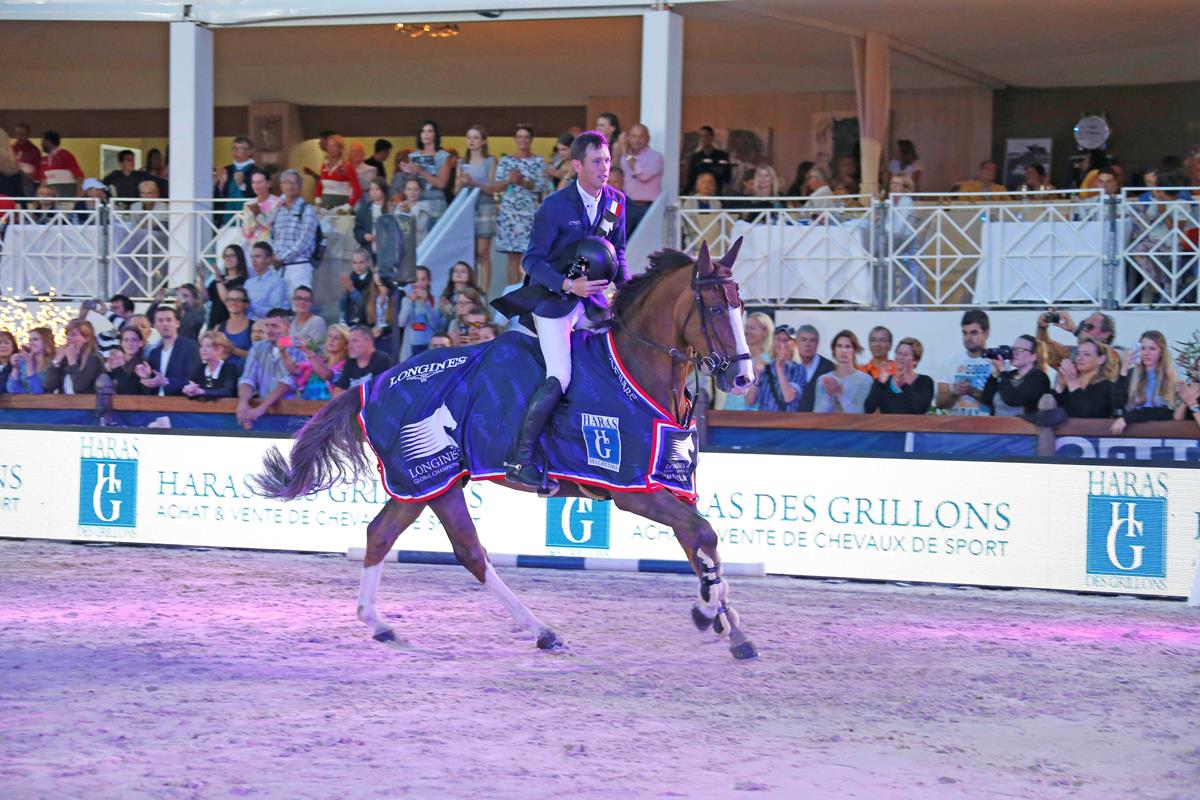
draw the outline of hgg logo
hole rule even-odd
[[[1088,525],[1087,572],[1091,574],[1165,578],[1166,498],[1098,495],[1088,497]]]
[[[136,527],[137,460],[81,458],[80,471],[79,524],[91,526],[120,527]]]
[[[547,504],[546,532],[546,545],[550,547],[605,549],[609,548],[609,501],[595,501],[585,498],[551,498]]]

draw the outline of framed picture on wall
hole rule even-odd
[[[1026,168],[1035,163],[1043,165],[1047,178],[1051,172],[1052,137],[1042,138],[1010,138],[1006,140],[1004,172],[1004,183],[1007,189],[1016,191],[1026,184]]]
[[[114,171],[120,169],[118,154],[126,149],[133,152],[135,160],[134,169],[142,169],[143,157],[141,149],[115,145],[100,144],[100,175],[105,176]]]

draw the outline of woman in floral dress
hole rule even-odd
[[[534,134],[530,125],[520,125],[515,132],[516,154],[502,156],[496,170],[496,182],[487,187],[494,193],[501,193],[501,198],[496,240],[498,249],[507,254],[507,280],[510,285],[522,280],[521,260],[528,245],[534,217],[540,196],[547,188],[545,177],[545,162],[543,158],[530,152]]]

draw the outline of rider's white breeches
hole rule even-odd
[[[549,318],[533,315],[535,327],[546,364],[546,377],[557,377],[564,393],[569,386],[572,375],[570,335],[579,321],[586,318],[583,303],[577,303],[574,309],[565,316],[557,318]]]

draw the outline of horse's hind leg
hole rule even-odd
[[[367,530],[367,545],[364,561],[357,606],[357,617],[371,629],[373,638],[381,642],[393,642],[397,639],[394,630],[380,618],[376,611],[375,604],[381,577],[383,562],[398,536],[415,521],[425,507],[424,503],[405,503],[391,499],[369,524]]]
[[[665,491],[650,493],[614,493],[614,501],[619,508],[671,527],[700,581],[699,599],[692,608],[693,621],[699,629],[704,630],[711,626],[720,634],[728,633],[730,637],[730,652],[738,659],[756,658],[759,651],[741,627],[739,616],[728,602],[729,592],[728,584],[721,574],[721,564],[717,549],[717,536],[709,523],[694,508]]]
[[[517,598],[496,573],[481,543],[461,490],[456,486],[429,503],[441,522],[451,542],[456,559],[481,583],[495,594],[520,626],[534,636],[538,648],[544,650],[556,650],[563,647],[563,642],[556,632],[539,621],[521,601]]]

